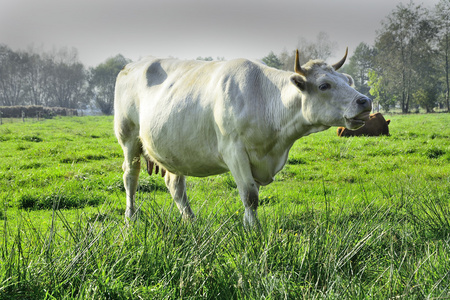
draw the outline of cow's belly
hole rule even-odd
[[[218,151],[216,138],[213,126],[208,126],[211,128],[200,128],[189,126],[185,123],[174,126],[174,124],[160,126],[162,127],[141,124],[140,137],[145,153],[155,160],[157,163],[169,171],[175,174],[198,177],[202,177],[224,173],[228,171],[227,167]]]
[[[180,175],[199,177],[204,177],[223,173],[228,171],[228,167],[213,155],[205,153],[206,152],[191,153],[187,156],[185,151],[178,152],[173,149],[166,151],[162,155],[158,152],[152,152],[153,148],[148,151],[146,147],[147,151],[156,162],[164,168],[172,173]]]

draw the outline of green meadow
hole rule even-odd
[[[163,178],[141,171],[137,200],[140,210],[136,221],[128,224],[124,219],[125,195],[122,180],[122,151],[113,134],[113,117],[61,117],[39,121],[3,119],[0,129],[0,299],[367,299],[450,299],[450,114],[433,114],[389,115],[391,136],[338,138],[335,128],[302,138],[293,145],[287,164],[272,184],[261,188],[259,214],[262,230],[249,230],[243,226],[243,209],[233,178],[228,174],[202,178],[187,178],[188,195],[197,218],[192,222],[184,222],[166,190]]]

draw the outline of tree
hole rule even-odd
[[[305,63],[312,59],[319,59],[326,60],[331,57],[334,53],[334,49],[337,47],[337,43],[330,40],[329,35],[321,31],[317,36],[315,42],[311,42],[304,38],[299,38],[297,46],[298,51],[299,49],[299,57],[300,63],[304,64]],[[290,51],[284,50],[278,57],[282,65],[281,69],[289,71],[294,71],[295,54],[295,50]]]
[[[450,70],[450,10],[450,0],[441,0],[437,5],[434,12],[436,22],[438,30],[437,36],[439,41],[440,64],[440,68],[444,74],[445,97],[445,101],[447,108],[447,112],[450,112],[450,80],[449,76]]]
[[[34,105],[57,106],[72,108],[76,108],[82,103],[86,101],[86,72],[84,67],[79,61],[76,49],[71,49],[63,48],[52,53],[38,54],[31,49],[27,51],[13,51],[6,46],[0,46],[0,105],[10,106],[15,105]]]
[[[71,108],[76,108],[87,99],[86,94],[86,72],[84,66],[78,62],[74,62],[70,64],[67,64],[63,62],[47,61],[48,65],[48,71],[47,75],[49,76],[46,87],[46,91],[48,99],[48,106],[55,106]]]
[[[207,57],[202,57],[200,56],[196,58],[196,60],[209,61],[213,61],[213,58],[211,56]]]
[[[94,99],[97,106],[102,112],[104,114],[108,115],[112,114],[114,105],[114,91],[116,78],[118,74],[131,60],[127,59],[120,54],[116,56],[108,59],[105,62],[90,70],[89,89],[89,93]]]
[[[198,56],[196,59],[196,60],[207,61],[213,61],[215,60],[212,58],[211,56],[205,57]],[[223,57],[216,57],[218,58],[214,59],[218,61],[223,61],[226,59]]]
[[[388,92],[387,88],[388,86],[385,81],[383,77],[379,76],[373,69],[368,72],[368,84],[370,87],[369,93],[374,97],[374,101],[378,104],[374,109],[378,111],[380,110],[380,105],[387,113],[391,107],[395,105],[395,98]]]
[[[353,77],[355,81],[355,86],[357,90],[364,94],[369,94],[370,87],[368,83],[369,79],[369,71],[374,69],[374,58],[376,54],[376,49],[364,43],[360,43],[355,50],[354,54],[350,57],[349,62],[344,68],[342,72],[347,73]]]
[[[19,105],[24,104],[24,97],[25,93],[24,90],[25,82],[24,78],[28,67],[28,58],[26,54],[22,52],[15,52],[5,45],[0,45],[0,105],[4,106]]]
[[[337,43],[335,41],[331,41],[329,35],[325,32],[319,32],[316,38],[315,42],[309,42],[304,38],[300,38],[298,44],[297,49],[298,47],[299,52],[303,53],[303,57],[305,62],[306,62],[312,59],[319,59],[326,60],[333,55],[334,51],[337,47]]]
[[[29,68],[24,77],[25,83],[26,103],[30,105],[42,105],[46,103],[47,96],[44,88],[47,84],[47,78],[45,63],[42,59],[39,54],[33,53],[31,49],[28,53],[28,62]]]
[[[425,85],[430,86],[434,83],[426,76],[430,74],[430,68],[434,67],[433,62],[435,55],[432,47],[437,31],[427,11],[420,5],[415,5],[412,1],[406,6],[399,4],[383,23],[383,27],[379,34],[375,45],[378,50],[376,60],[377,70],[386,82],[395,82],[399,84],[395,85],[391,84],[389,90],[393,97],[398,96],[403,114],[408,112],[412,103],[414,93]]]
[[[262,60],[266,65],[277,69],[281,69],[283,65],[276,55],[275,55],[273,51],[271,51],[267,56],[262,59]]]
[[[436,90],[432,88],[428,88],[424,87],[416,91],[413,95],[416,104],[421,107],[425,109],[427,113],[434,112],[433,108],[436,107],[437,103],[437,97]]]

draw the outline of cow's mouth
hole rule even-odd
[[[365,122],[369,120],[370,115],[370,111],[365,111],[352,118],[349,118],[345,117],[346,124],[346,128],[351,129],[357,129],[365,125]]]

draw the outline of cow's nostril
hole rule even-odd
[[[356,100],[356,103],[359,104],[365,104],[366,103],[368,99],[366,98],[360,98]]]
[[[370,98],[366,97],[361,97],[356,100],[357,105],[359,105],[364,108],[366,108],[371,107],[372,103]]]

